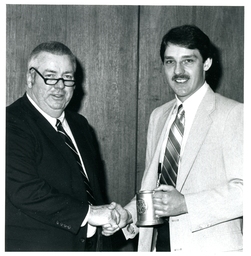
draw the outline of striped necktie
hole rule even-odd
[[[83,169],[83,167],[80,160],[80,157],[71,139],[67,133],[65,131],[60,120],[57,119],[57,121],[56,126],[59,133],[63,139],[65,143],[68,147],[72,153],[79,167],[79,169],[81,173],[85,184],[87,195],[87,199],[89,204],[91,205],[95,205],[95,199],[91,188],[90,183]]]
[[[181,145],[183,137],[184,130],[185,116],[185,112],[183,108],[182,103],[178,108],[177,114],[175,119],[170,129],[166,148],[165,153],[163,164],[161,172],[161,176],[160,183],[163,184],[171,185],[175,187],[176,185],[177,176],[180,157],[180,153]]]

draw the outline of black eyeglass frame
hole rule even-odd
[[[34,70],[38,73],[40,77],[44,80],[45,84],[53,86],[57,84],[60,80],[62,80],[65,87],[74,87],[75,85],[75,80],[68,80],[61,78],[55,79],[57,78],[45,78],[36,68],[32,67],[29,70],[29,71]],[[65,82],[70,82],[74,84],[71,85],[65,84]],[[55,83],[48,83],[48,81],[55,81]]]

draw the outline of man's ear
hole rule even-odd
[[[27,82],[27,84],[28,88],[32,88],[32,87],[34,83],[34,73],[33,73],[30,71],[28,71],[26,76]]]
[[[208,58],[204,63],[203,65],[204,71],[208,71],[210,68],[212,64],[212,58]]]

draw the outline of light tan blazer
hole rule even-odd
[[[177,180],[176,189],[184,194],[188,210],[188,214],[170,217],[170,233],[171,251],[206,251],[235,251],[242,250],[242,233],[243,197],[242,193],[243,179],[243,161],[242,157],[243,137],[243,104],[226,98],[214,92],[209,88],[200,105],[196,114],[185,148],[182,158]],[[155,188],[157,179],[157,171],[160,153],[171,110],[175,103],[175,99],[155,109],[151,115],[149,123],[147,139],[146,166],[142,181],[141,190],[150,190]],[[132,223],[129,233],[126,227],[123,231],[127,239],[132,238],[139,232],[139,238],[138,251],[151,251],[153,231],[152,227],[139,228]],[[134,224],[137,220],[136,203],[135,198],[125,207],[133,214]]]

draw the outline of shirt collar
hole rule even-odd
[[[64,110],[63,112],[59,118],[57,118],[52,117],[43,111],[30,96],[26,93],[28,99],[31,103],[44,117],[56,130],[56,123],[57,119],[59,119],[62,124],[65,118],[65,114]]]

